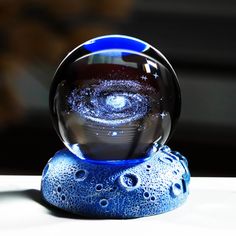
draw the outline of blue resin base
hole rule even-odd
[[[163,146],[146,161],[138,164],[122,164],[118,165],[112,164],[96,164],[84,161],[80,159],[67,150],[62,150],[56,153],[54,157],[50,159],[43,172],[42,177],[41,189],[43,197],[48,203],[64,210],[70,212],[86,217],[105,218],[134,218],[153,215],[163,213],[174,209],[182,204],[186,199],[188,195],[188,187],[190,180],[190,175],[186,158],[179,153],[171,151],[169,147]]]

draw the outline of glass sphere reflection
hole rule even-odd
[[[146,158],[154,142],[164,144],[172,132],[180,112],[180,93],[176,75],[169,63],[161,53],[148,44],[140,40],[126,36],[118,35],[111,35],[97,38],[84,43],[75,49],[62,61],[55,74],[50,93],[50,108],[54,125],[58,134],[66,146],[79,158],[99,161],[104,160],[125,160],[129,159],[142,160]]]

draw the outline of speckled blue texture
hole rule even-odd
[[[174,209],[182,204],[186,199],[188,195],[188,187],[190,180],[190,175],[186,158],[179,153],[173,151],[167,146],[162,146],[158,151],[154,151],[148,160],[137,164],[120,164],[122,165],[92,163],[84,161],[77,157],[66,149],[57,152],[54,157],[50,159],[43,172],[41,187],[43,198],[50,204],[62,209],[85,217],[106,218],[134,218],[153,215],[163,213]]]

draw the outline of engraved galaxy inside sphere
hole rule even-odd
[[[121,80],[119,81],[110,80],[106,81],[103,81],[93,86],[83,89],[74,89],[71,93],[68,98],[68,103],[71,108],[71,110],[75,112],[85,119],[93,121],[102,124],[112,125],[116,126],[122,124],[124,124],[140,119],[145,116],[148,111],[149,104],[149,100],[147,94],[146,97],[142,91],[142,85],[137,82],[133,81],[127,81]],[[127,93],[127,86],[129,87],[129,91]]]
[[[171,134],[179,115],[180,109],[180,94],[176,75],[169,63],[160,52],[148,44],[138,39],[119,35],[112,35],[96,38],[85,43],[75,49],[65,58],[56,71],[50,92],[50,108],[55,128],[59,136],[68,149],[80,158],[92,161],[122,161],[126,160],[141,161],[147,158],[154,143],[164,144]]]

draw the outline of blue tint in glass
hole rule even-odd
[[[95,52],[104,50],[115,49],[122,49],[130,51],[141,52],[145,51],[149,46],[148,45],[148,44],[143,41],[126,36],[118,35],[112,35],[110,36],[105,36],[96,38],[86,42],[83,46],[84,46],[84,48],[91,52]]]

